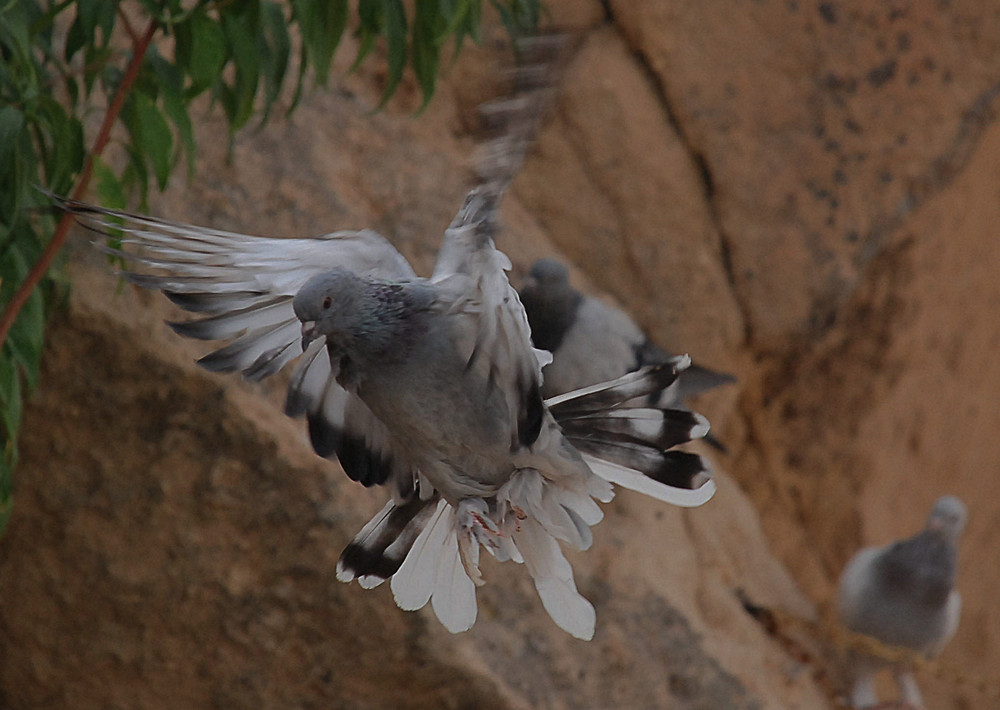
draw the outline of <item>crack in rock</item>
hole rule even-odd
[[[674,109],[662,80],[642,50],[630,43],[627,34],[622,31],[609,0],[601,0],[607,21],[616,31],[628,48],[662,109],[665,120],[684,149],[696,170],[704,202],[713,228],[717,234],[723,269],[741,318],[744,343],[752,342],[752,323],[749,312],[739,294],[735,273],[730,238],[723,226],[717,203],[715,182],[710,165],[704,153],[695,146]]]

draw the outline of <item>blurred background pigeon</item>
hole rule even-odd
[[[618,377],[647,365],[668,362],[673,356],[656,345],[626,313],[571,287],[568,266],[553,258],[543,258],[533,264],[518,291],[529,321],[534,346],[552,353],[552,361],[543,370],[543,395],[552,396]],[[678,378],[677,383],[649,404],[670,407],[681,406],[688,398],[718,386],[735,382],[735,377],[693,363]],[[710,435],[705,440],[722,450],[722,445]]]
[[[910,649],[928,657],[938,654],[957,631],[961,608],[961,596],[955,587],[957,567],[957,542],[966,522],[967,514],[965,505],[955,496],[943,496],[934,504],[924,530],[911,537],[883,547],[861,549],[847,564],[840,578],[837,607],[841,622],[852,631],[870,636],[885,644]],[[886,662],[870,655],[857,652],[851,660],[853,683],[850,699],[853,706],[859,708],[875,706],[878,702],[873,676]],[[911,670],[903,663],[892,666],[904,702],[916,708],[923,708],[923,701]]]

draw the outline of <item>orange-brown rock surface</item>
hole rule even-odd
[[[598,608],[597,634],[591,643],[575,641],[550,624],[523,569],[489,564],[474,630],[452,637],[427,612],[402,613],[385,588],[367,592],[335,581],[334,564],[344,543],[382,502],[310,452],[302,425],[281,415],[281,382],[254,386],[202,371],[192,362],[205,348],[178,340],[161,322],[178,315],[157,295],[120,287],[83,238],[71,249],[72,297],[51,325],[42,383],[26,412],[14,518],[0,544],[0,706],[12,708],[834,708],[837,650],[819,630],[803,625],[770,633],[743,610],[740,595],[803,617],[828,609],[839,569],[856,548],[911,533],[940,494],[956,493],[971,509],[959,565],[965,617],[941,664],[994,682],[1000,662],[1000,564],[999,436],[1000,242],[992,232],[1000,221],[1000,15],[975,2],[700,2],[552,2],[553,17],[582,35],[551,118],[505,206],[502,242],[519,274],[536,257],[557,252],[574,264],[577,283],[612,295],[667,347],[739,375],[740,383],[700,401],[730,453],[716,458],[721,491],[703,508],[683,512],[625,492],[607,507],[592,550],[572,557],[581,589]],[[368,225],[388,236],[427,274],[442,234],[468,186],[475,104],[486,98],[502,53],[489,45],[459,58],[423,116],[411,86],[383,113],[370,114],[379,97],[378,71],[353,75],[309,99],[291,118],[239,136],[228,163],[222,122],[202,121],[197,179],[154,200],[153,211],[170,218],[269,235],[305,235]],[[932,710],[1000,707],[997,697],[929,671],[917,675]]]

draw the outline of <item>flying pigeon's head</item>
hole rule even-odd
[[[967,515],[966,507],[959,498],[949,495],[940,498],[936,501],[928,518],[926,526],[928,530],[935,530],[940,531],[946,537],[952,540],[956,540],[963,530],[966,523]]]
[[[295,314],[302,323],[302,344],[303,350],[317,337],[326,336],[329,344],[342,345],[354,335],[366,317],[370,283],[348,270],[338,268],[312,277],[298,292],[292,301]]]

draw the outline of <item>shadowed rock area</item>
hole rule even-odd
[[[73,295],[51,324],[42,381],[25,414],[14,516],[0,546],[0,707],[20,708],[830,708],[838,698],[837,645],[811,625],[767,631],[743,610],[739,594],[806,619],[828,610],[840,569],[856,548],[913,533],[939,494],[958,494],[970,507],[970,523],[959,548],[964,620],[940,662],[970,679],[993,678],[1000,663],[1000,570],[995,563],[1000,515],[998,364],[1000,127],[1000,16],[977,3],[757,2],[573,1],[552,8],[554,20],[581,33],[551,118],[506,203],[499,246],[513,258],[515,281],[535,258],[555,253],[572,263],[577,285],[612,296],[667,348],[739,376],[739,384],[708,394],[698,403],[730,454],[716,458],[720,491],[707,506],[685,512],[623,491],[606,509],[591,551],[570,555],[581,590],[598,609],[597,633],[589,644],[570,638],[550,623],[523,568],[486,563],[478,623],[469,633],[449,635],[428,611],[402,613],[385,590],[336,583],[333,567],[342,547],[383,501],[310,452],[303,425],[281,415],[282,381],[252,385],[196,367],[205,346],[178,339],[161,321],[180,317],[161,296],[121,287],[81,233],[70,249]],[[239,136],[226,163],[226,126],[209,116],[200,123],[197,178],[153,199],[153,214],[252,234],[303,236],[347,228],[377,228],[427,275],[444,231],[469,185],[476,104],[492,96],[505,53],[489,42],[462,55],[421,117],[416,87],[406,85],[387,110],[374,115],[382,78],[371,68],[313,94],[291,118]],[[995,696],[928,669],[917,677],[933,710],[1000,707]],[[342,78],[353,54],[348,46],[337,56]]]

